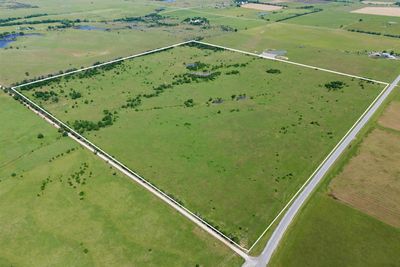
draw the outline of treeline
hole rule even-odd
[[[100,70],[108,71],[114,68],[122,63],[122,61],[119,61],[100,66],[99,67],[86,70],[76,73],[72,74],[77,74],[77,78],[81,79],[84,78],[89,78],[98,74],[100,74]],[[59,83],[63,77],[67,81],[70,79],[75,79],[75,75],[66,75],[64,76],[37,82],[21,87],[20,90],[27,91],[31,90],[38,87],[48,86],[54,83]],[[79,69],[73,68],[72,69],[68,69],[64,72],[65,71],[60,71],[55,74],[49,74],[45,76],[41,76],[30,79],[25,79],[18,83],[12,85],[15,86],[43,79],[50,78],[54,76],[75,71]],[[95,66],[103,63],[99,62],[97,62],[92,65]]]
[[[167,18],[157,13],[151,13],[144,16],[127,17],[113,20],[115,22],[136,22],[149,23],[153,23],[159,26],[176,26],[180,24],[176,23],[168,23],[161,20],[163,20]]]
[[[200,43],[195,42],[191,42],[186,44],[185,45],[185,46],[194,47],[200,49],[207,50],[211,50],[215,52],[220,51],[224,51],[224,49],[222,48],[212,46]]]
[[[1,39],[10,35],[20,35],[20,36],[24,35],[24,32],[17,32],[13,31],[11,32],[6,32],[0,33],[0,39]]]
[[[88,22],[90,21],[86,19],[81,20],[81,19],[70,20],[66,19],[44,19],[46,20],[42,20],[26,21],[28,20],[10,22],[4,23],[0,23],[0,26],[8,26],[27,25],[45,24],[54,23],[61,23],[65,28],[68,24],[71,28],[75,23]]]
[[[276,20],[276,22],[279,22],[291,19],[302,16],[310,14],[320,12],[324,10],[320,8],[316,8],[312,10],[312,11],[304,13],[297,13],[288,17]]]
[[[356,29],[347,29],[347,31],[354,32],[362,33],[367,34],[373,35],[384,36],[394,38],[400,38],[400,35],[384,33],[369,31],[362,30]]]
[[[22,17],[12,17],[8,18],[0,19],[0,24],[1,24],[17,20],[24,19],[34,18],[37,17],[46,16],[49,14],[45,13],[41,13],[43,14],[34,14]]]
[[[38,99],[42,99],[44,101],[49,101],[47,100],[52,99],[52,102],[58,102],[58,94],[53,91],[37,91],[35,92],[34,92],[33,96]]]
[[[185,19],[182,22],[190,24],[195,26],[208,25],[210,24],[209,20],[205,17],[195,17],[191,18],[189,17]]]

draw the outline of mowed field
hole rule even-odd
[[[353,206],[366,213],[376,217],[385,222],[396,227],[400,228],[400,179],[399,175],[400,171],[399,163],[400,159],[400,135],[397,133],[392,133],[382,130],[374,130],[365,140],[357,156],[352,159],[340,175],[334,179],[331,185],[332,194],[336,198]]]
[[[22,92],[82,133],[99,146],[217,227],[243,246],[251,245],[329,152],[381,91],[383,86],[351,78],[226,51],[221,51],[198,45],[180,47],[123,62],[103,69],[65,77],[35,86],[19,88]],[[341,89],[327,89],[331,81],[344,85]]]
[[[352,158],[348,164],[344,169],[332,182],[330,186],[331,194],[340,200],[382,221],[395,227],[400,228],[400,175],[400,169],[399,165],[400,157],[400,138],[399,125],[400,111],[398,98],[390,104],[378,121],[378,128],[372,131],[364,140],[356,156]]]
[[[0,117],[3,123],[0,139],[0,266],[173,266],[240,266],[242,260],[223,245],[136,184],[111,168],[68,138],[64,137],[49,125],[6,94],[0,93]],[[41,139],[37,137],[39,133],[43,135]]]

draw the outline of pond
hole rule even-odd
[[[96,30],[101,31],[105,31],[108,29],[99,27],[88,25],[78,25],[80,26],[75,26],[74,29],[83,30],[89,31]]]
[[[36,33],[25,34],[15,33],[11,33],[13,34],[9,34],[2,37],[0,37],[0,48],[5,48],[11,43],[17,41],[17,38],[20,37],[25,37],[38,36],[42,36],[42,34]]]

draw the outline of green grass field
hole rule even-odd
[[[384,86],[333,74],[225,51],[185,46],[123,62],[101,70],[70,76],[22,92],[190,209],[246,248],[250,247],[282,208],[379,93]],[[369,58],[369,52],[391,51],[400,56],[400,18],[350,13],[366,5],[359,2],[321,1],[279,3],[286,7],[276,12],[245,9],[230,0],[179,0],[173,1],[149,0],[0,0],[0,84],[6,86],[194,39],[260,54],[268,49],[285,50],[288,60],[387,82],[391,82],[399,73],[400,60]],[[47,266],[55,265],[104,266],[116,265],[185,266],[239,266],[242,260],[218,242],[125,177],[119,174],[36,117],[5,95],[0,94],[0,117],[6,122],[0,133],[0,215],[0,265]],[[320,192],[300,216],[274,261],[274,266],[284,266],[303,265],[388,265],[395,261],[399,232],[330,198]],[[25,33],[3,48],[1,38],[10,32]],[[257,255],[268,238],[268,232],[252,253]],[[325,85],[342,81],[343,88],[329,90]],[[75,173],[84,171],[85,186]],[[337,258],[331,257],[330,251],[338,251]],[[335,218],[340,218],[340,223],[332,224]],[[328,238],[315,240],[323,234]],[[310,234],[316,225],[318,232]]]
[[[288,232],[286,238],[282,239],[282,244],[273,258],[270,266],[283,266],[287,267],[294,266],[298,267],[305,266],[375,266],[397,266],[399,263],[398,251],[400,250],[400,230],[390,226],[336,201],[322,193],[317,193],[307,205],[298,217]]]
[[[208,220],[245,246],[251,245],[301,185],[384,87],[380,85],[363,82],[347,77],[243,55],[238,53],[195,48],[186,46],[126,61],[110,70],[92,74],[87,77],[71,76],[24,92],[55,115],[86,135],[89,139],[183,203],[190,209]],[[84,131],[84,124],[94,124],[100,121],[112,120],[114,125],[95,131]],[[344,82],[347,86],[337,91],[329,91],[324,84],[337,80]],[[215,75],[214,80],[202,78],[190,79],[197,72]],[[187,69],[187,65],[196,62],[203,68],[191,71]],[[280,73],[267,73],[269,69]]]
[[[210,6],[210,2],[191,1],[190,5],[178,2],[170,4],[158,1],[146,1],[142,0],[128,1],[108,1],[102,0],[95,3],[91,1],[29,1],[30,5],[38,8],[21,8],[15,9],[5,8],[0,4],[0,17],[6,21],[0,21],[0,35],[9,32],[23,32],[26,36],[19,37],[15,41],[0,49],[0,62],[7,62],[8,67],[3,69],[0,75],[0,85],[9,85],[15,82],[36,77],[83,66],[87,66],[99,61],[105,61],[169,45],[186,40],[218,34],[222,32],[220,24],[212,22],[208,25],[194,26],[181,21],[186,18],[199,15],[189,13],[181,18],[172,17],[167,14],[163,18],[140,20],[134,18],[142,18],[150,14],[160,14],[160,11],[172,11],[193,6],[201,5]],[[98,30],[78,30],[74,26],[95,26]],[[131,21],[117,21],[126,18],[131,18]],[[41,35],[37,36],[28,36],[33,33]],[[23,18],[32,15],[36,17],[28,18]],[[51,19],[55,22],[47,22]],[[50,29],[48,27],[60,27]]]
[[[385,176],[395,173],[397,166],[390,161],[379,161],[381,155],[392,157],[397,154],[394,143],[392,147],[381,145],[390,140],[390,135],[394,133],[399,134],[395,130],[387,128],[381,126],[383,118],[388,119],[385,107],[391,107],[389,103],[396,103],[400,98],[399,92],[395,91],[383,105],[345,153],[334,166],[317,190],[310,198],[289,229],[273,257],[270,266],[385,266],[399,266],[398,252],[400,248],[400,229],[385,222],[385,217],[380,217],[368,215],[365,208],[353,206],[342,201],[336,197],[332,188],[339,182],[341,177],[353,169],[353,177],[348,177],[347,185],[350,190],[359,190],[365,196],[373,196],[378,198],[373,204],[383,200],[396,198],[390,196],[398,185],[396,179],[385,185]],[[357,178],[356,172],[365,171],[361,181],[367,181],[372,180],[383,184],[379,193],[371,194],[367,190],[375,190],[376,185],[372,185],[369,189],[361,186],[352,180]],[[382,209],[386,204],[380,204],[379,212],[390,212],[390,209]],[[362,162],[355,168],[354,161],[361,158]],[[372,148],[374,143],[379,143],[377,150]],[[383,134],[384,141],[380,140],[379,134]],[[366,149],[371,149],[371,154],[366,153]],[[370,210],[375,207],[366,205]]]
[[[264,26],[257,27],[244,31],[217,36],[206,39],[208,42],[252,52],[260,53],[268,49],[286,50],[289,60],[302,63],[375,79],[390,82],[398,75],[398,71],[400,64],[400,60],[395,60],[375,59],[368,57],[368,52],[388,50],[400,51],[400,43],[398,39],[381,36],[374,36],[366,34],[349,32],[341,29],[333,29],[309,26],[290,24],[286,22],[284,23],[276,23]]]
[[[324,5],[320,5],[324,10],[321,12],[295,18],[286,21],[291,24],[337,29],[341,28],[346,29],[357,29],[376,32],[398,34],[400,33],[400,17],[380,16],[363,14],[351,13],[352,10],[354,10],[367,6],[362,4],[346,5],[335,3],[334,4]]]
[[[171,266],[240,266],[242,260],[223,245],[136,184],[109,167],[69,138],[63,137],[52,127],[7,95],[0,93],[0,117],[6,130],[0,133],[0,266]],[[43,134],[44,138],[37,139],[39,133]]]

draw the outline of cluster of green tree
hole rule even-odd
[[[223,103],[224,102],[223,98],[219,97],[215,98],[211,98],[211,96],[208,100],[208,103],[219,104]]]
[[[238,70],[232,70],[225,73],[227,75],[236,75],[240,73]]]
[[[0,33],[0,39],[5,38],[3,37],[8,37],[10,35],[18,35],[23,36],[24,34],[24,32],[17,32],[13,31],[11,32],[6,32]]]
[[[63,156],[65,155],[63,154],[69,154],[74,151],[75,151],[76,148],[70,148],[72,149],[68,149],[64,152],[66,153],[62,152],[60,153],[55,156],[53,156],[50,160],[49,158],[49,162],[55,161],[54,160],[59,158]]]
[[[4,23],[0,23],[0,26],[9,26],[26,25],[26,24],[30,25],[43,24],[56,23],[60,23],[66,25],[74,25],[74,23],[87,22],[89,21],[87,20],[82,20],[78,19],[74,20],[60,19],[47,19],[43,20],[39,20],[31,21],[26,20],[20,21],[15,21]]]
[[[279,175],[275,177],[275,182],[279,183],[281,179],[282,180],[285,180],[286,178],[291,179],[293,178],[293,173],[286,173],[288,174],[280,175],[279,177]]]
[[[287,17],[280,19],[276,20],[276,22],[279,22],[287,20],[298,17],[311,14],[323,11],[323,9],[319,8],[314,8],[312,11],[303,13],[297,13]]]
[[[179,25],[177,23],[173,23],[165,22],[166,17],[161,15],[156,12],[155,13],[151,13],[144,16],[140,16],[128,17],[116,19],[112,20],[115,22],[134,22],[151,23],[160,26],[175,26]]]
[[[13,17],[5,18],[1,19],[0,17],[0,24],[1,24],[17,20],[24,19],[34,18],[37,17],[46,16],[49,14],[45,13],[41,13],[43,14],[33,14],[22,17]]]
[[[217,72],[202,72],[186,73],[185,72],[184,77],[187,77],[191,79],[191,81],[197,82],[202,81],[215,80],[219,75],[220,77],[221,73],[220,71],[215,71]]]
[[[113,125],[113,121],[114,123],[116,118],[115,118],[114,114],[108,111],[109,110],[104,110],[103,113],[104,113],[104,117],[99,121],[98,122],[94,122],[86,120],[75,120],[73,124],[72,125],[75,130],[79,133],[82,134],[87,131],[96,131],[102,128]]]
[[[193,107],[195,105],[193,99],[189,99],[185,101],[184,100],[184,105],[187,107]]]
[[[89,166],[85,161],[84,163],[82,163],[78,171],[77,171],[70,175],[69,179],[68,177],[68,182],[70,186],[78,185],[80,184],[85,185],[86,183],[86,177],[81,178],[84,174],[85,175],[87,170]],[[93,173],[88,174],[91,176],[92,174]]]
[[[238,101],[241,100],[246,99],[246,97],[247,97],[245,93],[237,95],[235,94],[231,95],[231,99],[234,100]]]
[[[327,82],[324,86],[330,91],[332,90],[334,91],[344,88],[346,86],[347,86],[345,82],[339,81],[332,81],[328,83]]]
[[[400,56],[400,53],[398,53],[393,50],[390,51],[384,50],[383,49],[382,53],[389,53],[390,55],[399,56]]]
[[[266,70],[267,73],[272,74],[279,74],[282,72],[278,69],[274,69],[273,68]]]
[[[53,102],[58,102],[58,94],[53,91],[35,91],[33,95],[35,98],[40,99],[44,101],[48,101],[50,98],[52,101]]]
[[[297,9],[312,9],[315,7],[312,5],[305,5],[307,6],[301,6],[295,8]]]
[[[225,32],[236,32],[239,30],[236,28],[234,28],[230,26],[224,25],[220,25],[221,30]]]
[[[49,30],[53,30],[62,29],[71,28],[75,26],[75,23],[72,21],[66,20],[59,22],[62,24],[60,25],[50,25],[46,28]]]
[[[141,105],[142,101],[141,99],[141,95],[137,95],[136,97],[130,98],[127,100],[127,104],[122,106],[122,108],[135,108]]]
[[[400,35],[385,33],[378,32],[368,31],[357,29],[346,29],[351,32],[355,32],[367,34],[374,35],[380,35],[388,37],[396,38],[400,38]]]
[[[144,16],[126,17],[124,18],[114,19],[115,22],[155,22],[159,20],[164,19],[165,17],[157,13],[151,13]]]
[[[224,49],[222,48],[212,46],[204,44],[192,42],[190,43],[185,44],[185,46],[193,47],[204,50],[211,50],[215,52],[220,51],[224,51]]]
[[[191,25],[198,26],[200,26],[209,25],[210,23],[208,19],[204,17],[194,17],[190,18],[191,17],[187,18],[182,21],[183,23],[187,23]]]
[[[207,68],[211,65],[205,63],[199,62],[201,61],[196,61],[196,62],[188,64],[186,64],[186,68],[189,70],[193,71],[202,70]]]
[[[36,195],[39,197],[42,195],[43,195],[44,192],[46,188],[47,184],[48,184],[53,181],[49,178],[46,178],[44,181],[43,179],[40,187],[41,192]]]
[[[395,2],[395,5],[400,6],[400,2]]]
[[[222,68],[228,68],[235,67],[233,68],[245,67],[250,63],[248,62],[244,63],[240,63],[228,64],[221,63],[217,65],[213,65],[211,69],[212,70],[216,70]]]
[[[20,88],[20,90],[25,91],[29,91],[35,88],[41,88],[44,86],[50,85],[53,83],[59,83],[61,80],[62,79],[58,77],[53,79],[45,80],[31,84],[26,85]],[[18,83],[13,84],[14,86],[31,82],[42,79],[48,78],[53,76],[53,74],[50,74],[46,76],[41,76],[30,79],[25,79],[22,81]]]
[[[71,98],[71,99],[75,100],[73,99],[77,99],[81,97],[82,97],[81,93],[74,90],[72,90],[69,94],[69,95]]]

